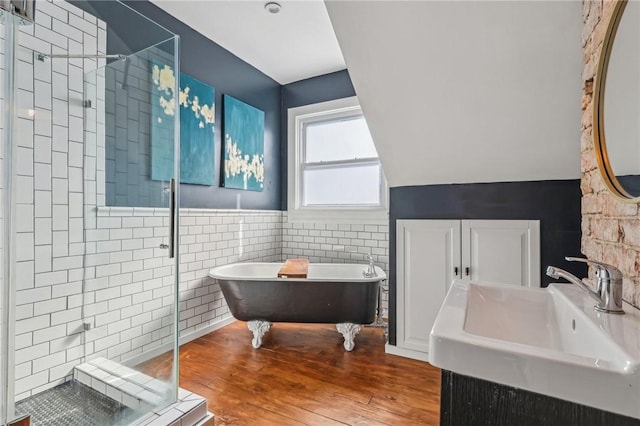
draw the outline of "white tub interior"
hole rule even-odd
[[[378,281],[386,279],[386,274],[382,269],[376,266],[375,269],[378,276],[370,278],[365,278],[362,273],[368,269],[368,265],[362,264],[346,264],[310,263],[308,271],[308,276],[306,280],[318,281],[353,282],[357,281],[368,282]],[[255,281],[274,280],[287,280],[291,281],[300,280],[304,280],[297,278],[278,278],[277,274],[284,263],[237,263],[217,267],[211,270],[209,275],[214,278],[219,279],[227,279]]]

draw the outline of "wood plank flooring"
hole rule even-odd
[[[356,339],[356,348],[351,352],[345,352],[342,346],[343,339],[333,325],[276,323],[264,338],[262,348],[255,350],[250,345],[251,334],[246,327],[246,323],[239,321],[182,346],[180,352],[180,387],[207,397],[209,409],[216,415],[215,425],[437,425],[439,421],[440,387],[440,370],[426,363],[386,354],[381,329],[364,328]],[[157,376],[170,369],[170,359],[162,356],[145,363],[143,369]]]

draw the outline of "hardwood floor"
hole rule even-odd
[[[215,425],[435,425],[439,422],[440,386],[440,370],[426,363],[386,354],[381,329],[364,328],[356,339],[356,348],[351,352],[345,352],[342,346],[342,338],[333,325],[276,323],[264,338],[262,348],[255,350],[250,345],[251,334],[246,327],[246,323],[239,321],[182,346],[180,352],[180,387],[207,397],[210,412],[215,413]],[[160,370],[169,368],[170,360],[159,357],[145,364],[145,369],[158,374]]]

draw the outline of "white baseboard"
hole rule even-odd
[[[237,320],[231,316],[229,316],[200,329],[181,335],[179,339],[179,345],[181,346],[204,335],[230,324]],[[170,344],[165,344],[128,359],[120,362],[125,366],[132,367],[143,362],[147,361],[171,350],[173,346]]]
[[[400,356],[417,360],[421,361],[428,362],[428,353],[409,349],[403,348],[398,347],[394,345],[386,344],[385,347],[385,353],[391,354],[393,355]]]
[[[219,329],[232,323],[237,321],[234,317],[230,316],[218,321],[208,326],[194,331],[180,336],[179,343],[181,346],[204,335]]]

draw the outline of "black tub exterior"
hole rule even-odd
[[[218,282],[231,312],[236,319],[244,321],[259,320],[273,322],[328,323],[343,323],[368,324],[375,321],[379,282],[342,282],[281,280],[277,281],[248,281],[223,279],[217,278]]]

